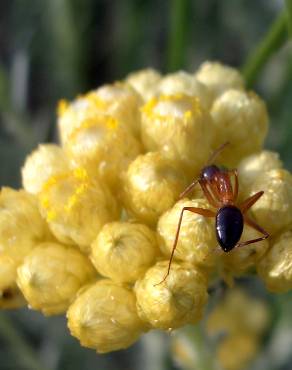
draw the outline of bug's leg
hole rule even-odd
[[[257,201],[264,193],[264,191],[260,191],[256,193],[248,198],[240,205],[240,210],[241,208],[242,213],[245,213],[253,204],[257,202]]]
[[[155,286],[156,286],[164,282],[168,276],[170,272],[170,269],[171,265],[174,255],[175,250],[177,246],[179,235],[180,230],[184,212],[187,211],[199,214],[205,217],[214,217],[217,215],[213,211],[201,208],[191,207],[183,207],[182,211],[181,211],[178,225],[172,250],[170,258],[167,272],[162,281],[154,285]]]
[[[234,187],[233,198],[235,202],[238,196],[238,191],[239,187],[238,180],[238,173],[237,169],[232,169],[227,171],[229,174],[234,176]]]
[[[220,205],[216,200],[216,199],[212,193],[210,191],[207,186],[206,181],[202,180],[199,180],[199,183],[201,187],[206,198],[210,204],[211,205],[216,208],[220,207]],[[213,185],[209,183],[210,186],[212,190],[214,190],[212,186]]]
[[[246,223],[248,225],[253,228],[265,236],[261,237],[247,241],[237,244],[236,247],[240,247],[254,243],[267,239],[269,237],[269,233],[266,231],[254,221],[249,218],[246,216],[244,216],[244,220]]]
[[[179,195],[179,200],[180,200],[186,196],[187,194],[191,192],[199,181],[198,179],[194,181]]]
[[[226,146],[230,144],[229,142],[226,142],[224,143],[216,149],[215,150],[212,154],[208,160],[207,165],[208,165],[214,162],[215,158],[221,153]]]

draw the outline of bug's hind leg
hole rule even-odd
[[[170,272],[170,269],[171,265],[174,255],[175,250],[177,246],[179,235],[180,230],[184,212],[187,211],[201,215],[205,217],[214,217],[217,215],[213,211],[201,208],[191,207],[183,207],[182,211],[181,211],[178,225],[172,250],[170,258],[167,272],[162,281],[154,285],[156,286],[164,282],[168,276]]]
[[[244,216],[244,220],[246,223],[248,225],[259,232],[265,236],[253,239],[240,243],[237,244],[236,247],[240,247],[254,243],[267,239],[269,237],[269,233],[266,231],[254,221],[249,218],[250,217]]]
[[[248,198],[240,205],[240,210],[241,208],[242,213],[245,213],[248,209],[252,207],[252,205],[256,203],[259,198],[264,194],[264,191],[260,191],[256,193]]]

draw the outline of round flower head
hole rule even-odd
[[[129,84],[120,82],[115,83],[102,86],[96,90],[91,92],[92,93],[87,94],[87,98],[93,100],[93,104],[101,105],[103,106],[101,110],[102,113],[109,115],[123,123],[125,126],[125,128],[131,130],[135,136],[140,136],[140,113],[139,108],[142,104],[142,100],[138,93],[132,88]]]
[[[132,73],[127,76],[125,81],[135,89],[140,95],[143,100],[146,101],[153,97],[154,96],[156,92],[157,86],[161,78],[161,76],[159,72],[153,69],[149,68],[150,69],[145,69],[137,71]]]
[[[292,221],[292,175],[287,171],[283,169],[275,169],[262,173],[251,186],[250,194],[253,194],[259,191],[264,191],[263,196],[252,206],[251,210],[257,222],[272,235],[289,225]]]
[[[243,273],[248,269],[254,266],[264,254],[268,248],[269,244],[268,239],[266,239],[259,242],[253,243],[242,247],[236,248],[227,253],[222,252],[222,258],[224,265],[232,274],[236,276]],[[242,242],[250,240],[255,239],[262,236],[262,234],[245,224],[242,236],[239,242]]]
[[[162,95],[158,98],[151,99],[142,109],[142,139],[147,150],[152,151],[162,151],[164,155],[173,160],[180,161],[183,167],[191,177],[195,176],[206,162],[210,152],[211,142],[213,139],[213,126],[211,118],[207,111],[204,110],[198,98],[182,94],[175,95]]]
[[[240,162],[238,166],[238,171],[241,191],[242,190],[246,195],[250,190],[251,185],[257,180],[257,178],[261,177],[262,173],[269,170],[282,168],[283,165],[281,160],[279,158],[279,154],[275,152],[263,150],[263,151],[251,155],[245,158]]]
[[[126,348],[135,342],[145,329],[145,324],[139,319],[136,309],[136,301],[135,296],[132,291],[124,287],[118,285],[108,280],[101,280],[96,283],[84,289],[70,307],[67,313],[68,325],[72,335],[78,338],[80,342],[83,346],[95,349],[99,354]]]
[[[59,132],[60,140],[63,146],[65,144],[72,133],[76,129],[81,126],[84,121],[93,118],[100,113],[101,105],[92,104],[92,100],[88,99],[86,95],[78,97],[70,103],[65,100],[60,100],[58,107],[58,119],[57,123]]]
[[[224,370],[242,370],[246,369],[248,365],[255,357],[260,349],[260,342],[258,338],[250,334],[237,332],[237,333],[229,336],[222,341],[218,346],[216,356],[220,364]]]
[[[198,81],[204,84],[208,87],[214,98],[218,97],[220,95],[224,92],[229,89],[244,89],[244,82],[243,78],[239,72],[235,68],[215,62],[204,62],[200,67],[198,71],[195,75]]]
[[[279,293],[286,292],[292,289],[292,231],[286,231],[280,235],[277,239],[273,241],[271,247],[266,255],[260,261],[257,266],[257,271],[259,275],[263,280],[270,291]]]
[[[214,128],[215,136],[214,147],[218,147],[222,142],[229,141],[230,145],[226,147],[220,156],[220,161],[229,167],[236,166],[243,157],[261,150],[265,138],[267,133],[268,125],[268,116],[264,102],[254,93],[248,93],[244,91],[230,89],[223,93],[220,97],[216,99],[211,109],[211,113],[214,123]]]
[[[147,271],[144,277],[136,283],[135,287],[137,302],[138,313],[142,319],[148,321],[154,328],[167,329],[177,328],[187,324],[198,322],[201,318],[207,299],[207,284],[205,276],[197,270],[181,263],[179,264],[175,262],[172,264],[169,276],[162,282],[166,274],[168,267],[168,261],[161,261]]]
[[[94,278],[96,274],[89,260],[80,252],[75,248],[55,243],[43,243],[36,248],[25,258],[23,264],[17,269],[17,283],[23,294],[28,302],[29,306],[34,309],[42,311],[46,315],[50,315],[59,314],[65,312],[74,298],[78,290],[86,283]]]
[[[116,281],[125,282],[134,282],[144,274],[144,273],[153,263],[158,251],[158,247],[155,233],[145,225],[139,224],[133,224],[126,222],[115,222],[104,225],[97,238],[92,245],[92,253],[91,258],[94,265],[99,273]]]
[[[238,333],[246,333],[255,336],[259,336],[263,334],[269,325],[270,317],[270,313],[267,304],[263,301],[257,298],[254,298],[249,295],[243,290],[238,288],[227,290],[223,297],[208,315],[206,328],[209,335],[216,335],[221,334],[232,335]]]
[[[42,144],[28,156],[22,169],[22,180],[23,186],[25,190],[31,193],[38,194],[41,190],[43,185],[52,175],[56,175],[63,172],[67,171],[69,168],[69,164],[67,159],[64,155],[63,149],[56,145],[52,144]]]
[[[106,223],[114,220],[119,217],[119,213],[116,201],[107,188],[99,181],[90,179],[85,171],[81,169],[59,175],[51,177],[43,187],[40,197],[40,203],[41,211],[48,223],[50,228],[57,239],[66,244],[77,244],[85,252],[89,252],[91,242],[95,239],[102,226]]]
[[[22,190],[18,191],[8,188],[2,188],[0,195],[0,254],[5,254],[13,259],[16,264],[20,263],[23,259],[36,245],[50,237],[49,231],[45,222],[42,218],[39,211],[37,201],[34,195],[28,193]]]
[[[198,97],[201,103],[204,108],[209,109],[211,105],[212,101],[212,96],[207,86],[197,80],[194,75],[187,73],[183,71],[179,71],[165,76],[159,83],[157,89],[157,93],[167,95],[184,94]]]
[[[0,309],[7,309],[17,308],[25,305],[25,301],[22,294],[18,288],[16,284],[16,264],[14,260],[10,257],[2,253],[0,256]]]
[[[134,137],[131,132],[121,125],[119,121],[109,116],[100,116],[100,115],[91,120],[84,120],[81,126],[74,131],[70,136],[65,146],[65,150],[68,156],[76,167],[80,166],[85,168],[91,177],[99,176],[113,188],[117,188],[117,181],[121,178],[122,172],[126,170],[128,165],[140,152],[141,147],[139,143]]]
[[[169,159],[164,157],[162,153],[158,152],[150,152],[146,154],[138,156],[129,166],[124,178],[123,200],[126,208],[134,217],[147,223],[153,225],[156,223],[160,215],[168,209],[173,206],[179,195],[185,188],[187,183],[184,173],[180,168],[178,164]]]
[[[201,264],[206,267],[209,267],[213,265],[216,257],[215,250],[217,243],[215,235],[214,219],[205,217],[198,214],[187,211],[184,211],[178,242],[174,255],[174,259],[182,260],[190,263]],[[173,247],[177,229],[181,212],[184,207],[194,207],[210,209],[209,203],[204,199],[197,199],[191,200],[183,199],[175,204],[173,208],[164,213],[159,220],[157,229],[158,233],[161,238],[160,247],[162,251],[166,256],[170,256]]]

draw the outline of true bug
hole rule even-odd
[[[170,258],[167,272],[162,282],[166,279],[169,274],[171,265],[177,245],[184,212],[187,211],[199,214],[205,217],[215,217],[215,229],[217,241],[224,252],[228,252],[236,247],[240,247],[261,241],[269,237],[268,233],[254,221],[248,217],[246,213],[251,207],[264,193],[262,190],[249,197],[238,206],[235,205],[238,195],[238,176],[236,168],[231,170],[220,168],[212,163],[219,154],[229,143],[227,142],[217,148],[208,161],[207,165],[202,169],[198,179],[191,183],[179,197],[181,199],[192,191],[198,182],[209,204],[218,210],[216,212],[207,209],[191,207],[183,207],[181,211],[174,242]],[[264,236],[239,243],[243,230],[244,223],[245,223],[259,232]],[[234,178],[234,187],[231,180],[232,175]]]

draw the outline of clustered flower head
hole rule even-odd
[[[17,307],[24,304],[47,315],[66,314],[70,331],[84,345],[102,353],[126,348],[132,344],[144,333],[154,328],[168,330],[199,322],[203,316],[208,298],[208,288],[218,277],[231,285],[234,277],[255,270],[271,291],[282,292],[291,290],[292,284],[292,175],[284,169],[277,154],[262,149],[268,128],[268,116],[265,104],[259,96],[245,89],[243,78],[236,69],[217,63],[206,62],[194,73],[179,72],[163,76],[159,72],[149,69],[130,74],[122,81],[103,86],[78,97],[72,102],[63,101],[59,102],[57,122],[61,144],[41,144],[26,160],[22,169],[23,190],[3,188],[0,197],[0,308]],[[182,224],[174,259],[166,278],[180,213],[184,206],[213,209],[198,186],[188,198],[178,200],[181,193],[196,178],[214,150],[225,142],[230,142],[217,159],[219,164],[238,169],[240,186],[239,201],[263,189],[265,193],[251,209],[250,216],[272,235],[269,239],[234,250],[227,254],[214,252],[217,244],[213,219],[186,212]],[[260,236],[253,228],[245,226],[242,241]]]

